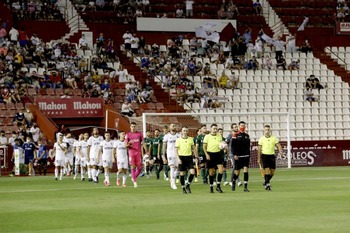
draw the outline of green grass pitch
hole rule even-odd
[[[323,168],[305,168],[279,169],[272,181],[272,191],[268,192],[263,189],[261,176],[257,169],[251,169],[250,176],[249,193],[244,193],[241,187],[232,192],[229,186],[223,187],[224,194],[217,193],[209,194],[209,185],[204,185],[200,182],[192,184],[192,194],[184,195],[180,189],[173,191],[165,180],[156,180],[154,176],[149,178],[142,177],[138,179],[139,188],[134,189],[129,178],[127,182],[128,187],[124,188],[115,186],[105,187],[101,181],[98,185],[86,181],[74,180],[70,177],[64,177],[63,181],[54,181],[53,176],[19,177],[0,177],[0,232],[72,232],[97,233],[110,232],[140,232],[144,233],[153,232],[179,233],[186,232],[213,232],[292,233],[315,232],[319,233],[344,232],[350,232],[350,167],[325,167]],[[103,182],[103,173],[100,178]]]

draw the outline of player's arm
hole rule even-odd
[[[193,154],[196,159],[198,158],[198,153],[197,146],[196,145],[192,145],[191,147],[192,151]]]
[[[145,144],[143,140],[141,143],[142,147],[141,145],[143,153],[142,155],[147,154],[148,154],[148,151],[146,143]]]
[[[90,151],[91,147],[89,144],[87,150],[87,156],[89,162],[90,160]]]
[[[153,145],[152,141],[149,146],[149,149],[148,154],[149,154],[151,159],[153,159],[153,157],[151,157],[152,153],[151,154],[152,150],[152,143]]]
[[[163,141],[162,152],[162,158],[164,162],[168,161],[166,159],[165,153],[166,155],[165,151],[166,153],[167,142],[165,141]]]
[[[50,157],[54,157],[56,151],[56,147],[54,145],[53,148],[51,151]]]
[[[100,146],[97,154],[97,161],[101,159],[100,158],[102,153],[102,146]]]
[[[259,144],[258,147],[257,158],[257,162],[260,166],[261,162],[261,157],[262,145]]]
[[[116,148],[113,148],[112,151],[112,157],[113,163],[116,163],[117,161],[117,152]]]
[[[158,160],[160,160],[160,156],[161,148],[160,150],[161,146],[161,145],[162,144],[158,143],[157,150],[157,156]]]
[[[82,158],[81,146],[78,146],[77,149],[77,154],[79,158]]]
[[[179,147],[178,143],[176,143],[175,150],[175,156],[177,157],[178,163],[178,164],[182,164],[182,162],[179,156],[178,151]]]
[[[234,160],[238,160],[238,156],[236,155],[236,151],[235,147],[236,149],[236,144],[237,140],[233,138],[231,140],[231,152]]]
[[[277,142],[276,147],[278,148],[279,154],[280,155],[282,155],[283,152],[282,147],[279,142],[278,144]]]
[[[210,160],[210,156],[207,151],[207,144],[205,141],[203,144],[203,150],[205,154],[207,160]]]

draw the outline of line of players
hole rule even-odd
[[[144,166],[147,177],[153,169],[158,180],[160,178],[160,173],[164,168],[164,179],[170,180],[170,185],[172,189],[177,189],[176,182],[176,178],[180,172],[181,183],[184,194],[192,191],[189,186],[192,181],[192,174],[201,175],[204,184],[208,184],[208,177],[209,175],[210,192],[213,192],[213,188],[216,178],[216,170],[219,173],[217,177],[216,190],[221,193],[221,181],[224,180],[224,185],[228,184],[227,180],[226,167],[228,159],[231,158],[232,163],[236,163],[235,167],[230,180],[232,181],[232,189],[234,192],[236,181],[240,187],[242,184],[239,179],[240,171],[243,168],[244,178],[244,191],[249,192],[248,187],[248,171],[250,159],[250,140],[249,135],[245,133],[245,123],[241,122],[238,124],[232,124],[232,133],[226,138],[222,137],[223,130],[218,128],[214,123],[208,133],[205,124],[197,131],[197,136],[193,139],[193,144],[189,144],[193,149],[193,160],[184,167],[179,155],[179,139],[188,137],[188,130],[185,134],[183,128],[179,134],[174,123],[168,126],[164,126],[162,135],[158,129],[154,130],[153,135],[151,131],[147,131],[144,139],[141,132],[136,131],[136,123],[131,123],[130,132],[126,133],[122,131],[118,132],[119,139],[112,140],[110,133],[106,132],[103,137],[99,135],[98,129],[94,127],[92,136],[87,133],[81,134],[77,140],[68,135],[64,138],[63,134],[59,133],[55,144],[52,151],[52,155],[55,155],[55,180],[61,179],[65,168],[69,174],[73,165],[73,156],[75,156],[75,172],[74,179],[76,179],[80,168],[81,180],[85,180],[86,173],[89,180],[98,183],[98,178],[103,168],[105,177],[104,184],[110,187],[110,174],[114,162],[118,167],[116,185],[121,185],[120,179],[122,176],[122,186],[126,187],[127,174],[129,170],[135,188],[138,187],[137,182],[137,178],[140,174]],[[190,176],[185,185],[183,181],[183,176],[185,171],[190,171]],[[215,153],[219,154],[220,158],[212,157]],[[226,141],[228,145],[220,145],[222,141]],[[214,145],[211,136],[215,136]],[[198,173],[193,173],[195,167]]]
[[[146,136],[144,139],[141,133],[135,130],[137,124],[131,123],[130,132],[126,133],[122,131],[118,133],[119,139],[111,139],[110,133],[106,132],[103,138],[99,133],[98,129],[94,128],[91,137],[88,133],[80,134],[78,140],[75,140],[70,133],[66,135],[58,132],[56,141],[51,152],[51,157],[55,156],[55,180],[62,180],[63,174],[72,174],[73,160],[75,156],[74,179],[76,179],[80,171],[81,180],[84,181],[87,174],[88,180],[97,183],[99,175],[103,168],[105,177],[104,184],[110,187],[110,172],[114,163],[117,163],[118,170],[116,184],[121,185],[120,178],[122,175],[122,186],[126,187],[126,181],[128,170],[130,173],[135,187],[137,187],[136,179],[141,172],[143,164],[147,177],[153,169],[158,180],[160,177],[160,173],[164,168],[164,180],[170,180],[170,185],[172,189],[177,189],[176,182],[178,175],[178,158],[175,153],[176,149],[176,140],[182,136],[177,131],[176,125],[172,124],[163,128],[163,133],[161,134],[159,129],[154,130],[153,135],[151,131],[146,131]],[[206,166],[207,159],[203,149],[203,144],[204,136],[208,133],[205,124],[197,131],[198,136],[194,138],[194,145],[199,157],[193,161],[197,170],[196,175],[201,175],[204,184],[208,184],[208,170]],[[225,185],[228,185],[226,171],[227,158],[223,152],[224,168],[224,177]],[[219,128],[218,133],[222,135],[223,130]],[[242,184],[238,180],[239,187]]]

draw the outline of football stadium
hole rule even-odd
[[[0,4],[0,204],[0,232],[239,232],[328,232],[345,232],[349,229],[350,155],[350,20],[348,0],[202,0],[2,0]]]

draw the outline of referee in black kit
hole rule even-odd
[[[248,185],[249,176],[248,171],[250,160],[250,139],[249,135],[245,132],[246,127],[246,123],[244,121],[240,121],[239,124],[239,132],[233,135],[231,145],[231,152],[235,161],[234,169],[234,173],[232,183],[232,191],[235,191],[236,180],[237,180],[240,174],[240,170],[243,169],[244,175],[244,192],[249,192]]]

